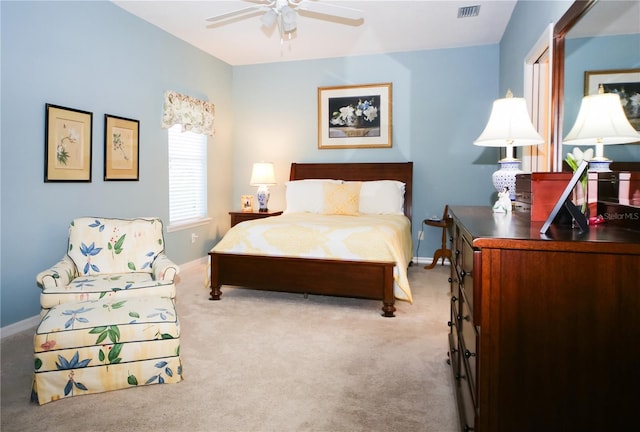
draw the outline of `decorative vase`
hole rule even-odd
[[[500,192],[506,187],[508,188],[510,201],[515,201],[515,192],[516,174],[524,173],[519,167],[520,161],[511,159],[512,160],[503,160],[499,161],[500,169],[496,171],[492,174],[492,178],[493,184],[497,191]]]
[[[261,212],[265,212],[269,211],[267,206],[270,195],[269,188],[265,185],[260,185],[257,191],[257,197],[259,205],[259,211]]]
[[[363,118],[364,117],[353,114],[346,118],[345,122],[347,126],[352,127],[358,128],[363,126]]]

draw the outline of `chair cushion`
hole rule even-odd
[[[67,253],[75,264],[80,275],[93,275],[105,273],[143,272],[152,273],[151,265],[158,254],[164,251],[164,243],[162,222],[156,218],[121,219],[111,218],[91,218],[85,217],[75,219],[71,224],[69,230],[69,241]]]
[[[145,296],[176,298],[175,285],[173,281],[153,280],[151,273],[138,273],[128,272],[120,273],[82,276],[74,279],[66,286],[56,286],[43,288],[40,298],[42,308],[47,309],[68,302],[76,302],[106,298],[114,300]]]

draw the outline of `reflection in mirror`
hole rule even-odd
[[[640,66],[640,1],[605,1],[601,0],[595,3],[571,28],[565,35],[564,58],[564,97],[559,101],[563,106],[559,113],[565,112],[560,120],[557,139],[563,138],[575,122],[582,98],[585,94],[586,80],[594,81],[599,80],[606,82],[607,76],[612,77],[609,82],[624,83],[630,94],[622,98],[622,104],[640,104],[640,93],[633,95],[640,90],[639,70]],[[640,161],[640,143],[635,144],[607,146],[606,155],[615,161]],[[562,149],[562,156],[572,150],[566,147]],[[634,127],[640,130],[640,122],[633,121]],[[631,120],[633,109],[627,109],[628,116]],[[599,83],[590,83],[597,88]]]

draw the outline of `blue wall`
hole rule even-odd
[[[549,23],[560,17],[571,1],[538,2],[520,1],[500,45],[234,67],[219,61],[107,2],[1,2],[2,60],[1,188],[2,192],[0,264],[2,327],[33,316],[39,312],[39,291],[34,282],[36,274],[62,257],[66,243],[66,228],[70,219],[82,215],[127,216],[156,215],[168,220],[166,132],[159,128],[163,91],[171,89],[215,102],[218,135],[209,141],[209,211],[213,221],[208,226],[167,233],[167,252],[179,265],[203,257],[228,228],[228,211],[237,208],[240,194],[256,192],[248,183],[253,161],[274,160],[279,184],[272,189],[271,208],[284,207],[284,183],[291,162],[334,161],[414,161],[414,239],[424,216],[439,215],[445,203],[491,205],[493,198],[491,179],[499,155],[496,149],[475,147],[472,143],[487,122],[492,102],[509,88],[522,94],[523,59]],[[392,149],[318,150],[316,132],[318,86],[393,82],[393,145]],[[93,112],[93,183],[44,183],[44,104],[48,102]],[[103,115],[107,113],[141,120],[140,182],[102,182],[103,146]],[[439,233],[427,228],[418,256],[430,256],[439,245]],[[190,235],[194,230],[201,238],[191,246]]]
[[[478,147],[472,144],[484,127],[497,91],[498,45],[425,51],[234,67],[233,79],[234,111],[236,118],[234,165],[234,196],[254,192],[248,184],[252,161],[267,160],[274,161],[278,185],[271,188],[270,208],[284,208],[284,183],[288,178],[290,162],[329,162],[414,161],[413,216],[414,240],[425,217],[442,214],[445,203],[490,205],[492,197],[491,173],[495,170],[498,157],[497,150]],[[393,94],[393,145],[391,149],[317,149],[317,87],[382,82],[391,82]],[[419,252],[419,256],[430,256],[439,244],[441,232],[427,228]],[[239,127],[241,123],[252,127]]]
[[[158,216],[168,222],[168,192],[167,132],[160,127],[164,91],[174,90],[216,103],[218,136],[208,139],[208,162],[211,170],[209,206],[213,221],[209,226],[165,234],[168,255],[180,264],[204,256],[212,244],[216,231],[227,228],[231,164],[231,67],[108,2],[3,2],[1,6],[1,112],[1,204],[1,326],[39,314],[39,290],[35,283],[35,275],[58,261],[65,254],[68,223],[77,216]],[[44,183],[44,148],[45,102],[93,112],[92,183]],[[105,113],[140,120],[140,170],[138,182],[103,182],[104,118]],[[194,246],[190,240],[191,231],[201,236]]]
[[[563,135],[567,135],[576,119],[584,92],[585,71],[596,71],[620,69],[640,69],[640,34],[633,35],[607,36],[588,38],[567,39],[566,43],[565,80],[565,98],[563,128]],[[604,147],[604,155],[615,161],[640,161],[640,145],[635,144],[627,145],[612,145]],[[565,148],[565,154],[572,148]]]
[[[504,97],[508,89],[511,89],[516,97],[522,97],[524,89],[524,60],[530,51],[542,35],[549,24],[557,22],[571,5],[574,0],[555,0],[551,1],[527,0],[518,0],[500,44],[500,97]]]

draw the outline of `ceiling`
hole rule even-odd
[[[518,0],[458,0],[368,1],[313,0],[362,10],[364,18],[356,23],[329,16],[300,11],[297,18],[297,29],[292,39],[282,41],[276,25],[270,31],[262,27],[261,12],[239,19],[228,20],[222,25],[211,25],[205,18],[253,5],[255,1],[241,0],[177,1],[155,0],[134,1],[126,0],[111,0],[118,6],[231,65],[242,65],[384,53],[461,47],[499,43]],[[480,5],[479,15],[475,17],[457,18],[459,8]]]

